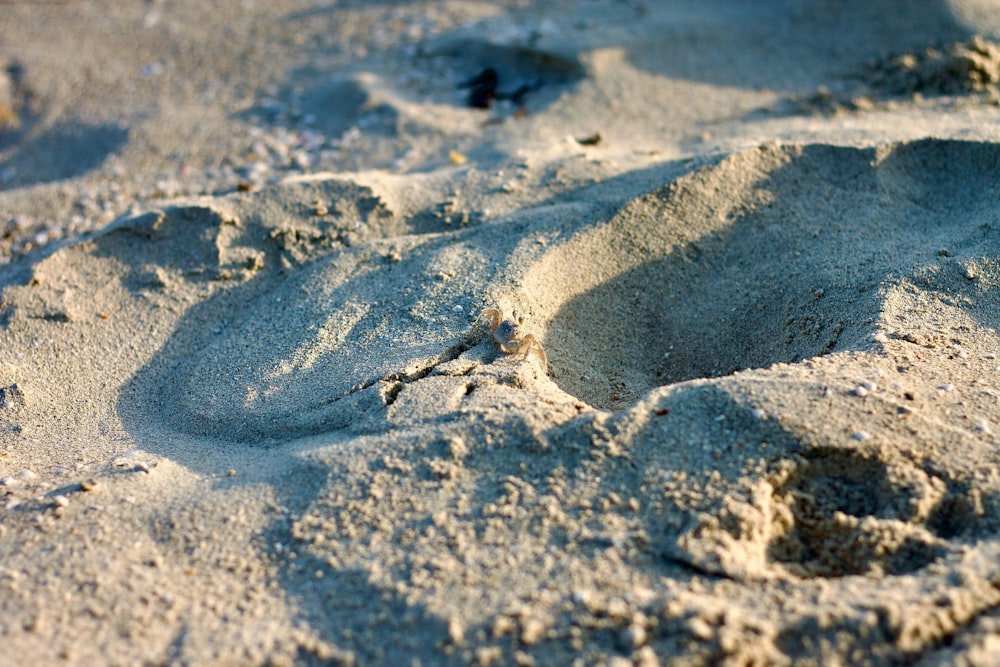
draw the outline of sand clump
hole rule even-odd
[[[863,69],[832,87],[824,85],[812,94],[799,99],[798,106],[800,110],[832,114],[848,111],[869,110],[892,103],[902,98],[919,99],[926,97],[952,99],[973,95],[994,103],[1000,102],[1000,44],[977,34],[967,41],[951,43],[942,48],[928,47],[919,52],[910,52],[875,58]]]
[[[872,85],[891,94],[900,95],[921,93],[950,94],[995,90],[1000,80],[1000,44],[976,35],[968,42],[951,44],[943,50],[927,49],[923,54],[903,54],[873,67]]]

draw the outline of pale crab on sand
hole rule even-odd
[[[524,360],[533,353],[541,362],[543,371],[547,369],[547,361],[545,353],[540,343],[532,334],[519,332],[521,320],[505,319],[500,309],[490,308],[483,310],[479,316],[480,328],[482,332],[492,337],[493,341],[501,351],[507,354],[523,354]]]

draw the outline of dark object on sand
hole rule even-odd
[[[474,77],[460,85],[461,88],[469,88],[469,103],[471,107],[483,109],[489,108],[494,99],[506,99],[520,105],[527,93],[540,87],[540,81],[532,84],[523,84],[511,92],[498,92],[499,76],[497,70],[492,67],[487,67]]]
[[[488,67],[460,87],[469,87],[469,105],[475,108],[489,108],[491,102],[496,96],[496,90],[499,80],[498,72],[493,67]]]

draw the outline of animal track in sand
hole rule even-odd
[[[925,140],[867,149],[821,145],[789,146],[769,144],[727,158],[629,202],[615,216],[547,252],[526,275],[525,291],[550,360],[553,379],[566,391],[599,408],[620,409],[653,387],[694,379],[723,376],[739,370],[795,362],[838,351],[867,349],[894,286],[927,273],[958,275],[969,261],[995,265],[998,234],[995,182],[1000,172],[1000,145],[972,142]],[[957,297],[978,318],[998,285],[989,275],[945,284],[945,298]]]
[[[918,469],[898,464],[891,468],[875,457],[855,452],[834,449],[828,452],[818,452],[803,460],[791,470],[788,478],[774,487],[775,501],[787,508],[782,526],[775,526],[767,551],[768,561],[779,563],[795,574],[806,577],[827,577],[869,573],[902,574],[921,569],[945,553],[945,544],[936,534],[937,521],[928,522],[929,517],[938,517],[941,506],[953,506],[957,496],[947,493],[941,480],[930,477]]]

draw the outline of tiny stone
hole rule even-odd
[[[450,439],[448,443],[449,451],[450,455],[453,460],[461,460],[470,453],[467,444],[459,437],[455,436]]]
[[[229,469],[226,473],[228,477],[234,477],[238,474],[237,473],[235,469]]]
[[[953,390],[955,388],[953,384],[949,383],[947,383],[940,386],[939,385],[939,390],[948,392]]]
[[[538,643],[543,637],[545,630],[545,626],[540,619],[530,618],[522,622],[521,635],[521,642],[526,645],[533,645]]]
[[[859,441],[866,441],[870,439],[871,435],[867,431],[861,430],[852,435],[852,439]]]
[[[976,418],[976,430],[987,434],[991,433],[991,428],[989,423],[986,419],[982,418]]]
[[[534,667],[536,662],[534,657],[523,651],[519,650],[514,652],[514,660],[518,667]]]
[[[693,636],[697,639],[704,640],[708,640],[714,635],[714,631],[712,627],[707,621],[700,617],[694,617],[689,620],[688,623],[689,628]]]
[[[84,491],[91,491],[97,488],[99,484],[95,478],[89,478],[80,482],[81,489]]]
[[[626,648],[634,650],[646,644],[647,640],[647,634],[645,629],[642,625],[636,624],[631,624],[620,634],[620,641]]]
[[[131,465],[134,465],[134,459],[135,459],[142,454],[142,450],[135,449],[137,450],[131,450],[122,454],[113,460],[113,464],[118,467],[123,467]]]
[[[644,646],[637,651],[636,651],[633,662],[636,667],[658,667],[660,664],[655,652],[650,646]]]
[[[69,505],[69,499],[64,495],[60,494],[53,497],[53,501],[54,501],[57,507],[65,507]]]
[[[493,623],[492,632],[493,637],[498,638],[513,633],[515,628],[513,619],[508,616],[498,616]]]
[[[485,667],[499,662],[502,657],[503,653],[502,649],[498,646],[485,646],[477,649],[475,655],[477,664]]]
[[[852,393],[856,396],[861,397],[867,396],[869,392],[867,388],[862,385],[857,385]]]
[[[463,623],[457,618],[453,617],[448,620],[448,633],[449,639],[452,644],[459,645],[464,642],[465,629]]]
[[[29,469],[25,469],[16,474],[17,481],[26,482],[34,480],[37,478],[37,474]]]
[[[873,337],[873,341],[877,343],[884,344],[888,342],[889,340],[888,336],[882,332],[877,332]]]

